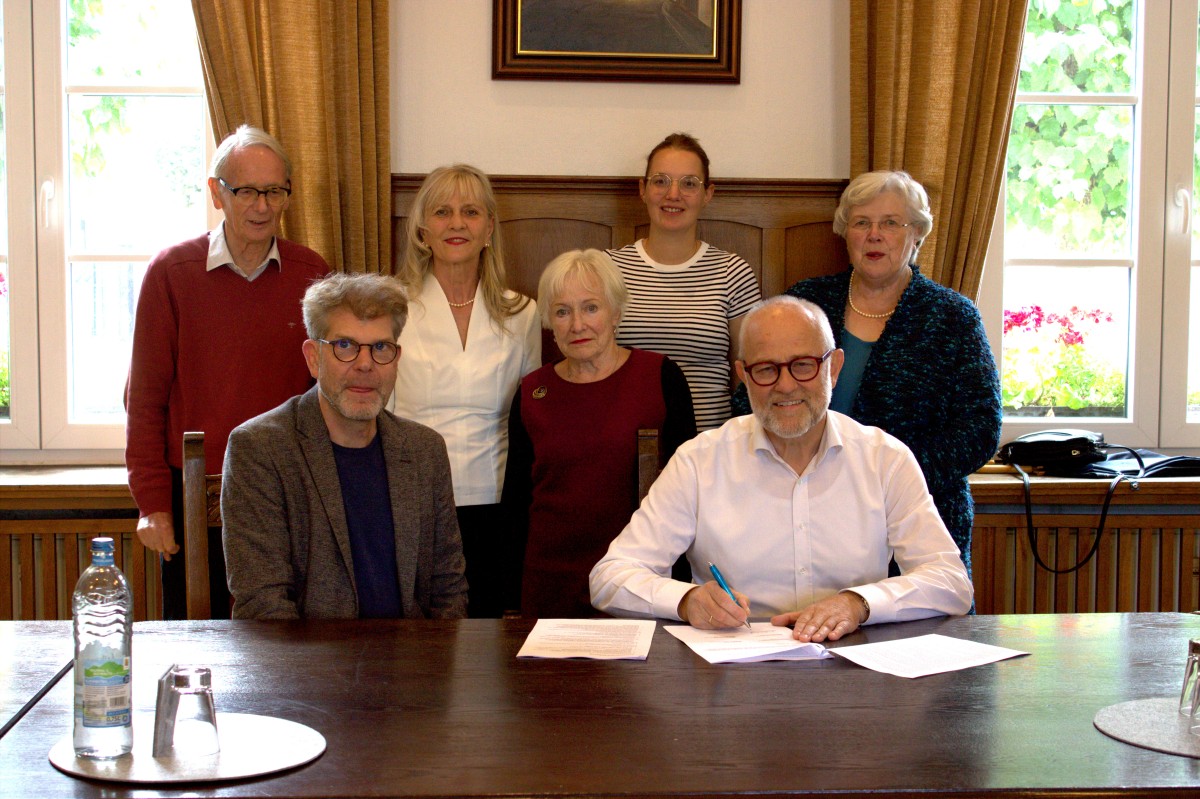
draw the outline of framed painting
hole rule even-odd
[[[493,37],[493,79],[516,79],[739,83],[740,75],[741,0],[494,0]]]

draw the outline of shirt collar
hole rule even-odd
[[[824,430],[817,451],[805,470],[806,473],[818,468],[831,450],[840,450],[843,446],[843,439],[839,427],[841,414],[827,409]],[[768,437],[765,429],[757,417],[751,413],[751,448],[756,451],[761,451],[781,464],[787,465]]]
[[[250,275],[245,275],[235,264],[224,233],[224,221],[218,227],[209,233],[209,248],[206,263],[206,271],[212,271],[226,265],[237,274],[245,277],[248,281],[252,281],[264,272],[269,265],[273,263],[281,270],[281,260],[278,247],[278,237],[273,237],[271,246],[263,262]]]

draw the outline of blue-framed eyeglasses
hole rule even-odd
[[[390,341],[382,341],[365,344],[361,344],[353,339],[344,338],[335,340],[314,339],[319,342],[330,346],[336,359],[347,363],[354,362],[363,348],[367,348],[373,361],[380,365],[389,364],[395,360],[399,353],[398,345]]]

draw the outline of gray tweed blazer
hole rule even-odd
[[[315,387],[236,428],[230,436],[225,457],[222,487],[223,538],[229,587],[234,599],[234,619],[357,618],[358,605],[349,535],[332,447]],[[446,447],[440,435],[424,426],[383,411],[378,418],[389,483],[395,535],[396,563],[404,618],[463,618],[467,610],[467,585]]]

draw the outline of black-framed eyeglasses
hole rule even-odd
[[[269,205],[273,207],[280,207],[291,194],[291,188],[286,186],[273,186],[262,189],[251,186],[243,186],[235,187],[231,185],[223,178],[217,177],[219,184],[232,194],[238,201],[247,204],[255,202],[260,195],[265,197]]]
[[[348,363],[356,361],[363,347],[368,349],[372,359],[376,364],[383,365],[389,364],[395,360],[399,353],[398,345],[390,341],[382,341],[365,344],[361,344],[353,339],[344,338],[335,340],[314,339],[319,342],[330,346],[335,358],[340,361]]]
[[[681,194],[688,195],[694,195],[700,192],[704,187],[704,180],[698,176],[688,175],[675,179],[664,173],[656,173],[646,178],[646,183],[649,188],[657,192],[666,193],[670,191],[672,184],[678,184]]]
[[[785,363],[764,361],[744,366],[744,371],[755,384],[762,387],[769,387],[777,384],[782,372],[782,368],[786,367],[794,380],[801,383],[810,381],[816,377],[820,370],[821,365],[827,360],[835,349],[830,349],[820,357],[808,356],[802,356]]]

